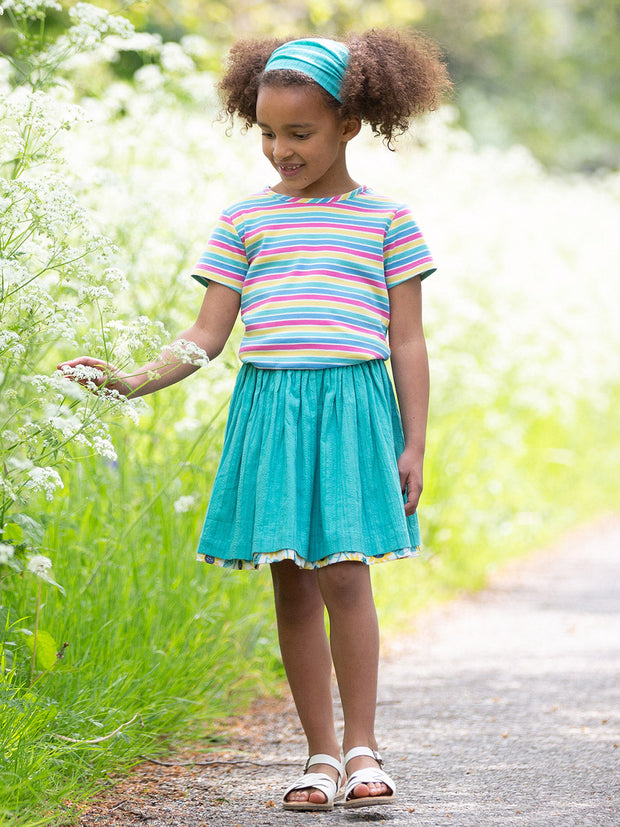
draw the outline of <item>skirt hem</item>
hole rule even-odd
[[[401,559],[418,557],[420,553],[420,546],[400,549],[382,554],[368,555],[358,552],[345,552],[334,554],[316,561],[311,561],[301,557],[294,549],[284,549],[267,554],[254,554],[252,560],[238,559],[225,559],[202,553],[197,553],[197,561],[225,568],[240,570],[256,570],[263,566],[286,560],[290,560],[301,569],[313,570],[325,567],[340,562],[359,562],[369,565]]]

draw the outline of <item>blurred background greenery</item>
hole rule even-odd
[[[170,42],[193,32],[206,38],[212,49],[202,61],[216,71],[226,49],[236,37],[265,35],[282,36],[305,34],[340,35],[352,30],[389,26],[416,28],[437,40],[444,49],[454,83],[460,123],[480,143],[504,148],[522,142],[550,169],[591,171],[617,168],[620,161],[620,63],[618,41],[620,26],[620,0],[289,0],[277,4],[270,0],[156,0],[132,3],[98,0],[96,4],[125,15],[142,31],[157,32]],[[117,67],[121,73],[133,72],[143,58],[128,53]],[[56,13],[56,23],[61,26],[64,13]]]

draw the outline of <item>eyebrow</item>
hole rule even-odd
[[[306,123],[302,123],[284,124],[285,128],[294,129],[309,128],[314,125],[310,122]],[[270,128],[269,125],[263,122],[257,121],[257,125],[262,128]]]

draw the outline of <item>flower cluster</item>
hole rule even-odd
[[[1,0],[0,5],[0,14],[7,12],[11,12],[17,17],[44,20],[49,11],[62,11],[62,7],[57,0]]]
[[[54,368],[63,348],[98,349],[128,361],[136,350],[155,349],[165,334],[161,326],[144,321],[128,325],[130,336],[118,322],[105,319],[106,312],[116,316],[115,299],[128,285],[118,264],[118,250],[110,237],[103,232],[95,209],[84,195],[85,183],[73,165],[62,139],[79,125],[86,126],[86,111],[72,100],[70,85],[52,86],[71,54],[97,48],[109,35],[120,39],[132,35],[132,26],[123,18],[82,2],[70,8],[71,27],[49,46],[33,46],[25,20],[44,19],[48,10],[58,6],[49,2],[3,0],[1,7],[18,33],[19,62],[6,72],[7,62],[0,59],[0,214],[0,379],[3,389],[0,406],[0,542],[6,536],[4,527],[26,511],[33,496],[50,502],[63,487],[61,469],[71,455],[96,453],[109,460],[116,458],[107,422],[115,415],[130,415],[135,422],[139,407],[112,390],[89,394],[90,377],[55,375]],[[11,89],[10,82],[25,81]],[[33,547],[36,540],[26,537]]]

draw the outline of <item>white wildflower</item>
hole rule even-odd
[[[97,382],[102,380],[105,376],[103,365],[102,368],[79,364],[74,366],[63,365],[60,370],[65,377],[78,381],[84,381],[87,387],[97,387]]]
[[[183,37],[180,42],[182,47],[186,54],[196,58],[207,58],[213,55],[214,49],[207,39],[199,35],[194,34],[190,34]]]
[[[168,349],[173,356],[179,359],[183,362],[200,366],[206,366],[209,362],[209,358],[204,350],[193,342],[183,339],[178,339],[169,345]]]
[[[35,491],[42,491],[48,501],[52,500],[56,489],[64,487],[61,477],[55,469],[50,467],[46,467],[36,466],[28,471],[28,479],[26,486]]]
[[[90,443],[95,453],[113,462],[117,461],[117,455],[110,438],[94,435]]]
[[[155,55],[159,54],[163,41],[161,35],[155,33],[141,32],[136,32],[125,37],[110,36],[106,41],[107,44],[120,51],[125,50],[130,50],[144,54]]]
[[[3,476],[0,476],[0,491],[4,499],[9,500],[13,502],[17,500],[17,492],[14,485],[10,480]]]
[[[172,42],[167,42],[162,45],[160,58],[162,67],[164,71],[177,74],[185,74],[191,72],[195,69],[195,65],[192,59],[183,49],[179,44]]]
[[[7,125],[0,128],[0,164],[14,160],[24,151],[24,138],[14,129]]]
[[[118,289],[123,290],[128,288],[128,282],[125,273],[117,267],[109,267],[104,270],[103,279],[107,285],[115,286]]]
[[[35,555],[30,558],[27,565],[27,570],[38,576],[46,577],[52,566],[52,561],[47,557],[43,555]]]
[[[192,495],[185,495],[187,496],[182,496],[176,500],[173,507],[174,507],[175,512],[179,514],[186,513],[194,509],[196,502],[196,498]]]
[[[24,17],[32,19],[44,19],[49,10],[62,11],[62,7],[57,0],[3,0],[0,3],[0,13],[10,9],[17,17]]]
[[[162,87],[164,80],[163,75],[159,66],[152,64],[148,64],[139,68],[134,75],[134,79],[137,84],[139,89],[144,92],[152,92]]]
[[[8,544],[0,542],[0,565],[8,563],[14,556],[15,549],[13,545]]]
[[[25,346],[21,341],[18,333],[11,330],[0,330],[0,354],[6,351],[10,351],[15,358],[20,358],[25,354],[26,350]]]
[[[124,17],[111,14],[105,9],[83,2],[79,2],[69,10],[69,16],[74,28],[73,37],[82,36],[90,31],[91,35],[118,35],[122,37],[128,37],[134,34],[134,29],[131,23]]]
[[[104,301],[102,302],[107,302],[113,299],[113,294],[105,284],[93,285],[89,284],[87,285],[81,285],[78,294],[80,301],[95,302]]]

